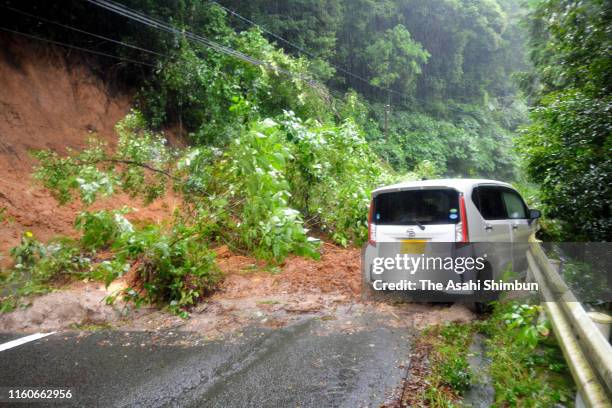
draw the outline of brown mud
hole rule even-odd
[[[262,269],[266,266],[253,258],[233,254],[224,249],[217,259],[226,277],[214,294],[192,309],[188,319],[183,319],[165,310],[146,306],[134,311],[132,306],[118,302],[114,305],[107,305],[104,298],[123,286],[122,282],[116,282],[105,288],[101,283],[87,282],[76,282],[63,289],[31,299],[31,306],[0,316],[0,331],[34,332],[56,330],[112,328],[122,330],[140,330],[149,331],[170,330],[196,332],[211,338],[217,338],[248,326],[283,327],[306,317],[313,317],[330,321],[328,327],[344,332],[361,331],[358,316],[374,313],[385,318],[386,325],[399,328],[421,329],[430,325],[451,321],[467,322],[476,318],[465,306],[441,304],[363,302],[360,298],[360,265],[359,250],[352,248],[341,248],[325,242],[320,260],[295,257],[289,258],[276,274]]]
[[[31,177],[32,169],[36,162],[31,156],[31,150],[51,149],[65,155],[68,149],[81,149],[85,147],[88,139],[95,137],[113,147],[118,139],[113,126],[130,111],[132,96],[125,93],[111,92],[106,84],[83,63],[74,63],[62,50],[37,43],[23,41],[0,33],[0,255],[0,265],[6,266],[8,262],[7,251],[17,245],[24,231],[32,231],[36,238],[45,241],[59,234],[71,236],[76,235],[73,226],[75,215],[84,208],[78,201],[61,207],[50,193],[35,182]],[[123,194],[95,204],[94,209],[130,207],[138,210],[129,216],[134,220],[159,222],[170,213],[179,202],[171,197],[146,205]],[[180,143],[169,132],[170,143]]]

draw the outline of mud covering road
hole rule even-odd
[[[160,407],[165,406],[217,407],[240,406],[267,407],[314,407],[329,406],[348,407],[379,406],[392,397],[405,374],[413,329],[387,326],[386,315],[372,313],[359,316],[359,330],[346,330],[342,322],[309,317],[276,330],[251,327],[220,340],[206,340],[200,335],[181,332],[129,332],[113,331],[57,333],[39,340],[0,352],[0,388],[6,393],[6,387],[67,387],[73,389],[73,399],[56,404],[62,406]],[[2,333],[0,343],[16,339],[16,334]],[[23,402],[14,405],[25,407]]]

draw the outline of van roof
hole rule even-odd
[[[447,187],[456,189],[460,191],[464,191],[476,185],[488,184],[491,185],[496,185],[513,188],[510,184],[496,180],[486,179],[470,179],[460,178],[452,179],[438,179],[415,181],[407,181],[387,186],[379,187],[372,192],[373,196],[383,192],[392,191],[396,191],[406,189],[414,189],[434,187]]]

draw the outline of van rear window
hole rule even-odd
[[[424,225],[443,224],[454,224],[459,222],[459,194],[455,189],[443,189],[409,190],[379,194],[374,200],[374,223],[381,225],[415,225],[419,223]]]

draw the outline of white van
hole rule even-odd
[[[540,217],[540,212],[528,208],[520,195],[510,184],[494,180],[478,179],[439,179],[420,181],[406,182],[379,188],[373,191],[368,223],[369,233],[368,243],[364,249],[363,264],[364,282],[369,285],[380,279],[394,280],[407,278],[405,274],[380,277],[372,273],[373,258],[390,257],[399,254],[447,256],[484,256],[486,260],[486,271],[471,271],[461,274],[445,271],[429,271],[425,273],[428,279],[465,281],[472,279],[498,279],[510,266],[522,272],[526,264],[525,253],[529,237],[535,232],[536,224],[534,220]],[[407,276],[414,280],[422,278],[423,274]]]

